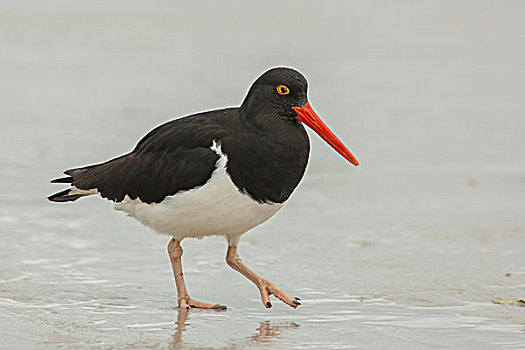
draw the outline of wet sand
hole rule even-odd
[[[525,345],[525,307],[492,304],[492,298],[515,300],[525,298],[525,168],[524,113],[525,53],[522,2],[464,1],[440,5],[429,2],[336,2],[323,6],[302,2],[272,2],[247,8],[240,1],[181,6],[170,2],[152,4],[47,2],[29,5],[13,1],[0,4],[0,73],[1,117],[0,143],[0,348],[60,348],[306,349],[422,349],[523,349]],[[166,248],[168,237],[159,236],[112,209],[112,204],[94,197],[63,205],[46,202],[45,197],[63,187],[47,184],[65,169],[98,162],[129,151],[148,130],[167,120],[195,112],[240,104],[251,82],[264,70],[277,65],[294,66],[310,79],[309,100],[317,112],[357,156],[363,165],[354,169],[312,133],[312,152],[307,174],[289,202],[273,219],[243,236],[239,250],[244,262],[292,295],[301,297],[304,305],[294,310],[275,301],[272,310],[263,309],[255,286],[224,264],[226,242],[219,238],[184,241],[183,262],[189,290],[196,299],[229,305],[227,311],[178,311]]]

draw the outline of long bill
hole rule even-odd
[[[357,167],[359,163],[352,153],[347,148],[324,123],[314,111],[308,102],[301,107],[291,107],[298,115],[296,118],[300,121],[305,124],[313,130],[322,138],[335,150],[342,156],[351,163]]]

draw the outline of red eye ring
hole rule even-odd
[[[276,87],[277,92],[281,95],[286,95],[290,93],[290,89],[285,85],[280,85]]]

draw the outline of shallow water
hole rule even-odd
[[[460,2],[439,5],[428,2],[335,2],[325,5],[303,2],[269,2],[246,9],[241,1],[179,6],[172,2],[144,4],[49,2],[41,3],[3,2],[0,6],[0,73],[1,117],[0,140],[0,348],[134,348],[235,349],[260,347],[271,349],[424,349],[525,349],[525,308],[491,303],[492,298],[523,299],[525,295],[525,168],[524,113],[525,53],[522,2]],[[166,120],[201,110],[239,104],[253,78],[275,64],[295,66],[309,77],[310,101],[319,114],[351,148],[363,165],[353,169],[313,134],[311,162],[305,178],[290,201],[273,219],[243,236],[239,250],[246,264],[304,302],[296,311],[274,300],[273,309],[265,310],[253,285],[224,264],[226,244],[220,237],[185,241],[183,263],[190,294],[197,299],[229,305],[227,311],[178,310],[166,247],[169,238],[156,235],[97,198],[87,198],[72,204],[49,203],[43,198],[63,187],[47,184],[64,169],[97,162],[128,151],[150,129]]]

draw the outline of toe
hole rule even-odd
[[[179,307],[183,309],[189,309],[191,308],[189,304],[187,299],[184,298],[179,301]]]
[[[269,298],[269,292],[266,286],[262,286],[264,287],[260,288],[261,299],[263,304],[266,308],[271,308],[272,306],[272,305]]]
[[[262,301],[264,305],[269,309],[272,305],[269,298],[269,295],[273,295],[288,305],[294,308],[300,305],[299,298],[294,298],[288,295],[272,283],[268,281],[264,281],[266,282],[260,287]]]
[[[218,304],[214,304],[203,302],[198,301],[191,298],[189,298],[188,303],[191,308],[211,309],[213,309],[224,310],[228,308],[224,305]]]
[[[275,287],[272,294],[276,296],[279,299],[288,305],[294,308],[302,304],[295,298],[292,298],[292,297],[288,295],[278,288]]]

